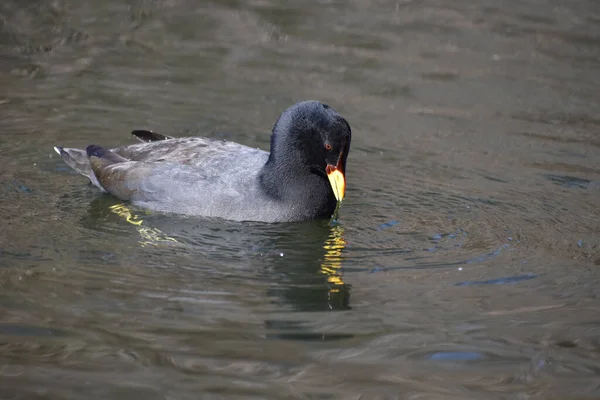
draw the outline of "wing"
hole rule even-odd
[[[89,145],[87,150],[91,166],[95,176],[104,189],[118,198],[131,201],[149,208],[194,214],[212,215],[223,210],[236,210],[247,206],[245,199],[257,196],[258,186],[257,181],[260,170],[269,157],[267,152],[228,142],[199,139],[174,139],[129,146],[108,150]],[[170,141],[180,146],[166,146]]]
[[[119,147],[109,150],[92,144],[85,150],[56,148],[70,166],[89,178],[96,186],[123,200],[128,200],[145,207],[153,209],[202,215],[244,218],[253,213],[258,213],[257,218],[263,218],[274,205],[267,199],[264,207],[258,209],[248,200],[263,195],[258,185],[258,175],[269,157],[267,152],[224,140],[197,137],[187,138],[174,138],[146,131],[132,132],[142,143]]]
[[[237,155],[241,155],[254,154],[261,157],[268,156],[266,152],[236,143],[217,139],[194,137],[154,141],[124,146],[112,149],[111,151],[131,161],[156,162],[170,162],[184,165],[197,166],[202,168],[216,162],[220,163],[233,161]]]

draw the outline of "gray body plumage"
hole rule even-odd
[[[179,138],[119,147],[109,150],[126,159],[103,168],[98,178],[93,171],[85,150],[64,148],[58,151],[67,153],[72,159],[77,159],[79,166],[75,169],[89,178],[92,183],[100,189],[108,192],[119,198],[148,209],[237,220],[248,220],[270,222],[293,220],[294,205],[280,202],[263,192],[259,184],[259,175],[270,154],[265,151],[231,142],[205,138]]]
[[[348,123],[331,108],[316,101],[299,102],[283,112],[273,128],[270,153],[233,142],[200,137],[176,138],[147,131],[132,132],[142,143],[119,147],[108,150],[92,144],[86,150],[58,147],[54,148],[69,166],[88,178],[98,188],[119,198],[148,209],[242,221],[246,220],[270,222],[297,221],[331,216],[336,208],[337,200],[328,177],[327,168],[337,168],[343,176],[351,133]]]

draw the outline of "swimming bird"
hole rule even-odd
[[[224,140],[201,137],[176,138],[145,130],[135,130],[131,133],[141,142],[110,149],[93,144],[84,149],[54,147],[56,151],[71,168],[85,176],[99,189],[143,208],[160,211],[241,221],[284,222],[330,218],[345,195],[346,183],[346,163],[351,143],[351,129],[347,121],[333,109],[318,101],[305,101],[292,105],[280,115],[272,130],[269,152]]]

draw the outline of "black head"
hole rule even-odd
[[[346,120],[330,107],[318,101],[305,101],[294,105],[283,112],[274,126],[271,141],[271,152],[268,163],[275,163],[278,169],[287,167],[315,174],[329,179],[334,195],[339,202],[343,199],[345,190],[345,173],[351,138],[351,129]]]

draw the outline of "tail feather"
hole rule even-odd
[[[92,169],[92,166],[86,150],[56,146],[54,149],[63,159],[68,166],[82,175],[88,178],[92,184],[104,192],[106,191],[99,182],[95,174]]]
[[[66,148],[57,146],[53,148],[63,159],[67,165],[79,173],[85,176],[89,177],[90,174],[93,174],[91,168],[87,155],[85,151],[81,149],[70,148]]]
[[[171,136],[165,135],[155,132],[144,130],[134,130],[133,132],[132,130],[132,135],[142,142],[151,142],[164,140],[173,139],[173,137]]]

